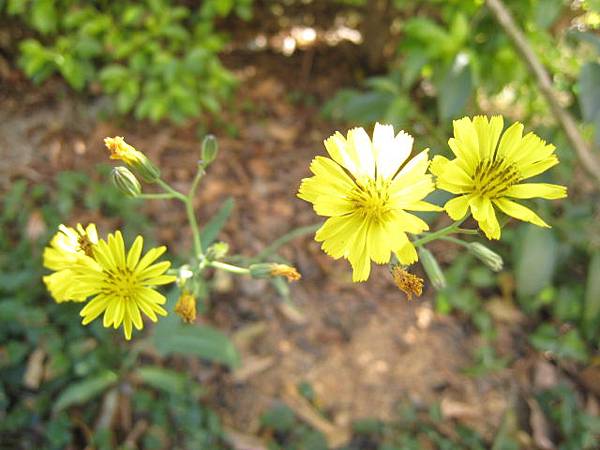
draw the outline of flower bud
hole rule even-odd
[[[202,147],[201,154],[202,160],[205,167],[212,163],[216,159],[218,152],[218,143],[216,138],[213,134],[208,134],[204,139],[202,143]]]
[[[297,281],[302,277],[295,268],[284,264],[270,263],[259,263],[249,265],[250,275],[254,278],[270,278],[278,276],[285,276],[288,281]]]
[[[113,168],[111,175],[112,181],[115,187],[122,193],[126,196],[134,198],[139,196],[141,193],[141,186],[139,182],[135,176],[130,170],[122,166]]]
[[[110,159],[114,159],[121,160],[127,164],[143,181],[151,183],[156,181],[160,175],[160,171],[144,154],[125,142],[123,137],[118,136],[113,138],[105,138],[104,142],[110,153]]]
[[[420,260],[423,267],[427,275],[433,286],[436,290],[440,290],[446,288],[446,280],[444,275],[437,261],[432,253],[427,249],[421,246],[418,251]]]
[[[196,299],[193,295],[186,291],[184,291],[179,298],[175,306],[175,311],[177,315],[181,318],[183,322],[189,323],[193,323],[196,318]]]
[[[502,257],[482,244],[477,242],[473,242],[468,244],[468,251],[475,256],[481,261],[489,268],[494,271],[497,272],[501,271],[503,267],[503,261]]]

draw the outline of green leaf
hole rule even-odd
[[[562,0],[544,0],[543,2],[538,2],[534,9],[535,21],[538,26],[543,29],[549,28],[556,20],[559,16],[566,3]]]
[[[177,395],[183,395],[186,391],[187,376],[178,372],[158,366],[146,366],[137,368],[134,374],[140,378],[142,382],[149,386],[159,390]]]
[[[588,269],[584,301],[583,322],[583,331],[588,339],[592,339],[598,332],[600,324],[600,251],[596,251],[591,259]]]
[[[216,241],[219,233],[232,213],[235,203],[233,197],[228,197],[223,203],[215,215],[213,215],[206,225],[201,231],[202,243],[202,247],[203,251],[206,251],[210,245]]]
[[[465,106],[471,94],[473,86],[470,59],[468,54],[461,52],[456,57],[452,65],[445,75],[438,87],[438,111],[440,120],[444,122],[456,117],[463,112]]]
[[[160,320],[153,329],[154,333],[151,338],[152,342],[163,356],[175,354],[192,355],[208,360],[225,364],[233,368],[238,366],[240,361],[239,355],[231,340],[223,333],[218,330],[206,325],[193,325],[183,324],[177,315],[172,312],[178,295],[178,289],[173,289],[168,296],[168,307],[170,314],[165,318]]]
[[[225,364],[233,368],[238,367],[240,362],[240,357],[232,342],[227,336],[216,329],[205,325],[181,325],[174,327],[161,327],[157,325],[155,328],[154,341],[157,350],[164,356],[176,354],[182,355],[197,356],[204,359]],[[176,316],[175,320],[180,320]]]
[[[59,66],[59,70],[63,76],[70,85],[77,90],[81,90],[85,86],[86,78],[84,69],[81,61],[76,60],[70,55],[64,55],[64,58]]]
[[[595,124],[596,128],[595,135],[597,143],[600,143],[600,64],[593,62],[588,62],[582,68],[579,79],[579,101],[583,118],[587,122]]]
[[[520,252],[516,264],[516,285],[517,293],[520,298],[524,298],[531,297],[537,294],[550,284],[553,278],[555,270],[558,246],[552,230],[540,228],[533,225],[524,225],[522,229],[522,234],[518,244],[514,246],[515,250],[520,248]]]
[[[281,404],[275,406],[264,413],[261,418],[261,422],[263,426],[279,432],[285,432],[292,429],[296,422],[294,412],[286,405]]]
[[[577,329],[573,329],[561,336],[557,329],[551,324],[546,323],[539,326],[530,337],[531,344],[539,351],[552,353],[557,357],[571,359],[582,362],[588,361],[588,353],[585,344],[580,335]]]
[[[104,89],[109,93],[113,93],[117,91],[126,81],[131,75],[129,69],[121,65],[117,64],[110,64],[103,68],[100,72],[99,77]]]
[[[55,6],[58,3],[54,0],[37,0],[32,4],[31,17],[31,21],[35,29],[43,34],[51,33],[56,30],[57,22],[57,12]]]
[[[118,375],[111,371],[105,371],[97,375],[88,377],[81,381],[72,384],[61,392],[55,403],[53,408],[55,412],[60,411],[73,405],[83,404],[101,394],[107,389],[113,385],[118,381]]]
[[[133,107],[135,103],[138,98],[140,90],[140,86],[138,80],[134,78],[128,78],[125,82],[121,87],[117,95],[117,108],[119,112],[124,113],[129,112]]]

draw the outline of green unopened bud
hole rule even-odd
[[[446,286],[446,280],[444,275],[437,261],[431,252],[424,247],[420,247],[418,251],[420,260],[423,267],[429,279],[433,286],[437,290],[444,289]]]
[[[113,138],[105,138],[104,143],[111,153],[109,158],[121,160],[126,163],[128,167],[132,169],[144,182],[152,183],[158,180],[160,176],[160,171],[143,153],[137,150],[132,146],[125,142],[124,138],[118,136]]]
[[[125,167],[120,166],[113,168],[111,175],[112,181],[118,190],[126,196],[134,198],[139,196],[141,193],[141,186],[139,182],[135,176],[130,170]]]
[[[204,139],[202,143],[202,148],[201,155],[203,163],[205,167],[212,163],[216,159],[218,152],[218,144],[217,140],[215,136],[209,133]]]
[[[278,276],[285,276],[290,281],[298,281],[301,277],[300,273],[293,267],[284,264],[270,263],[259,263],[257,264],[251,264],[249,267],[250,275],[254,278],[270,278]]]
[[[497,272],[501,271],[503,267],[503,261],[502,257],[482,244],[477,242],[473,242],[468,244],[468,251],[475,256],[481,261],[489,268],[494,271]]]

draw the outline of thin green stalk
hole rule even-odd
[[[457,232],[461,224],[465,221],[467,217],[464,218],[452,224],[435,232],[430,233],[427,235],[412,242],[415,247],[419,247],[425,245],[425,244],[441,238],[453,233]]]
[[[184,202],[185,204],[187,217],[192,231],[194,247],[195,253],[198,258],[203,255],[201,240],[199,229],[192,203],[190,199],[186,199]]]
[[[242,274],[242,275],[251,273],[249,269],[218,261],[211,261],[207,264],[211,267],[222,270],[232,273],[237,274]]]
[[[170,193],[158,193],[156,194],[141,194],[136,197],[136,198],[143,199],[149,199],[147,200],[156,199],[167,199],[176,198]]]
[[[473,229],[471,229],[457,228],[456,232],[461,234],[474,235],[478,235],[479,233],[477,230]]]
[[[464,241],[460,239],[455,238],[450,236],[444,236],[439,238],[441,240],[443,240],[457,244],[466,248],[469,246],[469,243]]]
[[[198,223],[193,209],[192,198],[181,193],[174,189],[160,178],[157,182],[162,188],[176,198],[184,203],[189,224],[192,231],[195,255],[197,257],[201,257],[203,254]]]
[[[204,174],[204,170],[203,168],[199,168],[196,174],[189,191],[188,196],[189,198],[193,198],[195,195],[198,185]]]
[[[279,248],[287,243],[292,240],[298,237],[315,232],[322,226],[322,222],[317,224],[314,224],[297,228],[285,234],[274,241],[254,257],[250,260],[254,261],[258,261],[263,260],[268,257],[275,253]]]

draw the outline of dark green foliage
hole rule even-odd
[[[120,113],[133,113],[137,119],[149,118],[155,122],[165,117],[177,122],[197,116],[204,110],[216,114],[235,86],[234,76],[222,66],[217,55],[226,42],[226,38],[215,30],[214,23],[217,19],[233,14],[246,19],[250,17],[252,0],[213,0],[202,2],[201,6],[193,8],[174,0],[158,0],[103,2],[91,2],[80,0],[9,0],[4,7],[0,4],[0,12],[13,18],[17,17],[36,32],[36,36],[22,41],[20,45],[20,64],[25,73],[36,83],[40,83],[57,72],[76,90],[88,89],[96,93],[99,89],[112,97],[116,111]]]
[[[124,343],[121,336],[97,322],[85,327],[80,324],[80,304],[68,303],[56,304],[45,291],[41,278],[45,273],[41,263],[43,247],[61,222],[70,224],[71,213],[83,207],[106,216],[117,215],[127,222],[124,233],[130,238],[146,226],[144,217],[132,207],[135,201],[125,199],[108,183],[95,181],[79,173],[61,172],[50,189],[40,185],[31,187],[23,180],[16,181],[0,201],[0,448],[44,449],[83,448],[87,443],[81,433],[81,423],[93,429],[93,443],[100,449],[113,449],[123,438],[116,429],[94,429],[102,404],[118,394],[131,396],[134,419],[147,419],[151,426],[143,438],[145,448],[163,448],[167,442],[169,448],[221,448],[219,420],[202,402],[202,389],[187,373],[152,365],[137,366],[137,351]],[[231,362],[236,355],[230,342],[222,335],[216,340],[227,348],[227,357],[216,354],[219,350],[208,338],[207,343],[214,353],[199,356]],[[41,236],[27,236],[27,223],[39,213],[47,229]],[[101,178],[106,179],[108,168],[101,166]],[[29,386],[25,384],[27,376],[38,380]],[[35,363],[35,352],[43,357]]]

